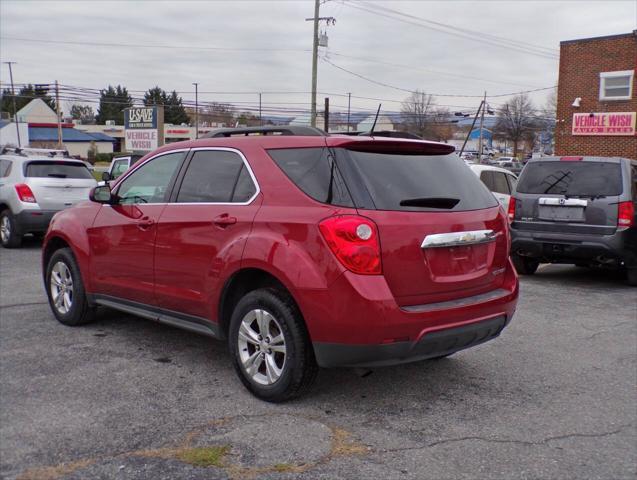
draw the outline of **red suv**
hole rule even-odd
[[[314,381],[318,367],[389,365],[442,357],[497,337],[513,316],[518,296],[518,280],[509,258],[510,239],[506,215],[495,198],[448,145],[423,141],[369,137],[326,136],[316,135],[275,135],[225,136],[167,145],[146,156],[112,185],[97,186],[91,193],[91,200],[57,214],[51,222],[43,247],[44,280],[52,311],[61,323],[74,326],[89,322],[100,305],[226,340],[239,378],[252,393],[267,401],[283,401],[300,393]]]

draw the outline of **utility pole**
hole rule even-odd
[[[325,97],[324,116],[324,130],[327,134],[329,131],[329,97]]]
[[[7,64],[9,68],[11,87],[12,96],[14,112],[14,121],[16,125],[16,131],[18,144],[18,148],[21,148],[21,143],[19,127],[19,123],[17,115],[16,98],[15,96],[14,85],[12,74],[12,64],[16,64],[17,62],[8,61],[3,63]]]
[[[482,108],[480,124],[479,148],[478,164],[482,164],[483,146],[483,134],[484,118],[484,114],[486,107],[486,92],[485,90],[484,97],[482,104]]]
[[[351,98],[351,93],[348,93],[348,103],[347,122],[347,132],[351,131],[350,130],[350,116]]]
[[[198,139],[199,124],[198,119],[198,83],[196,82],[191,83],[195,86],[195,138]]]
[[[314,16],[311,18],[306,18],[305,21],[313,21],[313,38],[312,61],[312,77],[311,100],[311,115],[310,122],[312,127],[316,127],[317,105],[316,97],[317,95],[317,68],[318,58],[319,36],[319,21],[325,21],[329,26],[330,22],[333,26],[336,21],[334,17],[319,17],[320,7],[321,2],[325,2],[327,0],[315,0],[314,11]]]
[[[312,74],[311,97],[311,116],[310,121],[312,127],[316,127],[316,111],[317,107],[316,103],[317,87],[317,71],[318,49],[318,32],[319,20],[320,0],[315,0],[313,23],[313,39],[312,62]]]
[[[259,96],[259,117],[260,125],[263,126],[262,115],[262,94],[260,91]]]
[[[61,117],[60,108],[59,89],[59,85],[57,79],[55,82],[56,108],[57,120],[58,142],[59,149],[63,149],[63,140],[62,136]]]
[[[462,147],[459,154],[461,156],[463,153],[468,140],[472,132],[476,122],[478,116],[485,105],[485,101],[481,101],[480,105],[474,117],[472,124],[466,137]]]

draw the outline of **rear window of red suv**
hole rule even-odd
[[[301,149],[280,149],[267,151],[277,164],[298,187],[311,197],[321,202],[367,209],[402,211],[463,211],[483,209],[498,206],[497,201],[485,186],[456,154],[424,155],[362,152],[338,148],[305,148]]]

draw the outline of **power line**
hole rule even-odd
[[[362,75],[335,64],[325,57],[321,57],[322,60],[334,67],[349,74],[384,87],[390,88],[408,93],[416,93],[416,91],[388,84]],[[507,97],[524,93],[529,93],[546,90],[557,88],[557,86],[550,87],[545,87],[511,93],[494,95],[490,95],[489,98]],[[430,95],[437,97],[473,98],[482,98],[482,95],[447,94],[431,93]]]

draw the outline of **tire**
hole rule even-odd
[[[79,326],[92,322],[94,318],[95,308],[89,305],[84,288],[79,268],[72,252],[69,248],[63,248],[54,252],[47,265],[45,280],[45,287],[52,312],[60,323],[69,326]]]
[[[637,268],[630,268],[626,270],[626,281],[628,285],[633,286],[637,286]]]
[[[19,248],[22,242],[22,235],[19,234],[16,223],[9,209],[5,209],[0,214],[0,242],[4,248]]]
[[[516,269],[517,273],[524,275],[531,275],[535,273],[539,266],[539,260],[531,259],[533,258],[522,257],[518,255],[512,255],[511,257],[514,265]]]
[[[270,288],[254,290],[245,295],[237,304],[232,315],[228,337],[229,347],[235,369],[241,381],[250,392],[260,399],[275,403],[289,400],[302,394],[311,386],[318,372],[318,368],[301,313],[292,298],[285,292]]]

